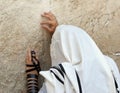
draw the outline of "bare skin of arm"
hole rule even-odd
[[[44,12],[41,16],[45,18],[46,18],[46,20],[41,22],[42,23],[40,23],[42,28],[49,32],[50,32],[51,36],[53,34],[55,30],[58,25],[57,19],[56,18],[53,13],[49,12]]]

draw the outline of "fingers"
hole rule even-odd
[[[42,28],[52,33],[54,32],[56,27],[53,22],[42,22],[41,25]]]
[[[55,15],[50,12],[43,12],[45,13],[40,16],[47,18],[47,20],[41,22],[41,27],[46,30],[50,32],[54,32],[56,27],[57,27],[58,23],[55,16],[53,16]]]
[[[51,21],[45,21],[41,22],[41,25],[47,24],[48,25],[53,25],[53,22]]]
[[[42,25],[42,29],[43,28],[48,31],[51,32],[54,30],[47,25]]]
[[[56,17],[54,16],[55,15],[50,12],[44,12],[44,14],[42,14],[42,17],[45,17],[49,19],[50,20],[56,19]]]
[[[26,60],[27,62],[31,61],[31,56],[30,49],[27,50]]]
[[[54,18],[50,15],[46,14],[42,14],[41,16],[46,18],[50,20],[52,20]]]

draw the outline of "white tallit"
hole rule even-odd
[[[55,33],[53,34],[51,46],[51,54],[52,66],[55,66],[59,64],[60,63],[70,63],[72,67],[70,68],[74,68],[77,72],[79,76],[81,81],[82,93],[116,93],[116,90],[114,81],[113,76],[111,71],[111,67],[107,64],[107,60],[94,42],[88,34],[81,29],[77,27],[69,25],[61,25],[57,27]],[[67,93],[65,90],[71,90],[72,91],[70,93],[80,93],[78,92],[73,91],[71,89],[75,87],[70,85],[65,89],[65,87],[63,85],[59,84],[57,80],[55,80],[55,78],[53,74],[49,71],[41,71],[40,73],[45,79],[45,87],[47,91],[47,93]],[[68,76],[65,82],[66,82],[69,84],[71,84],[70,80],[69,82],[69,77],[71,76]],[[70,66],[68,64],[68,68],[66,65],[66,67],[69,73]],[[42,93],[44,92],[39,92]],[[71,86],[71,88],[69,87]],[[44,90],[43,88],[42,90]],[[71,74],[72,76],[72,73]]]

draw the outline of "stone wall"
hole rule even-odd
[[[20,93],[25,90],[26,83],[25,80],[25,58],[26,52],[28,48],[34,49],[37,51],[39,58],[41,61],[42,69],[49,68],[50,64],[49,48],[50,40],[50,36],[47,32],[42,30],[40,27],[40,21],[41,19],[40,14],[45,10],[44,7],[46,7],[46,4],[49,8],[49,2],[43,2],[39,0],[3,0],[1,1],[0,2],[0,71],[0,93]]]
[[[49,33],[40,28],[40,24],[39,24],[42,19],[41,20],[40,14],[44,11],[46,11],[51,10],[56,16],[59,22],[59,24],[70,24],[78,26],[82,28],[88,32],[93,38],[96,42],[99,47],[103,52],[104,54],[108,55],[114,59],[117,63],[120,68],[120,55],[119,57],[120,49],[120,1],[118,0],[64,0],[0,0],[0,71],[0,93],[24,93],[26,84],[25,79],[25,58],[26,52],[28,48],[34,49],[37,51],[40,61],[41,61],[42,69],[48,69],[50,66],[50,54],[49,56],[50,37]]]

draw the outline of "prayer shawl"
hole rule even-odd
[[[52,66],[54,66],[47,71],[41,71],[40,73],[45,79],[45,86],[47,93],[117,93],[115,84],[116,77],[118,78],[119,76],[119,71],[116,72],[117,74],[118,75],[113,77],[113,74],[115,73],[112,73],[111,68],[112,68],[108,63],[109,58],[104,56],[95,43],[87,33],[80,28],[74,26],[68,25],[61,25],[57,27],[55,33],[53,34],[51,46],[51,54]],[[117,86],[119,89],[119,84],[120,84],[119,80],[117,80]]]

